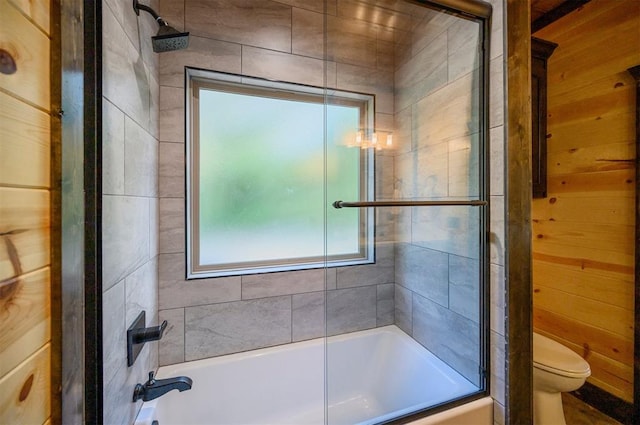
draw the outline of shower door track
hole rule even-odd
[[[332,204],[335,209],[348,208],[375,207],[403,207],[426,206],[484,206],[489,205],[487,201],[480,200],[450,201],[360,201],[352,202],[342,201],[338,200]]]

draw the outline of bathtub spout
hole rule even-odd
[[[192,385],[192,380],[188,377],[182,376],[164,379],[154,379],[154,372],[149,372],[149,380],[144,384],[137,384],[134,390],[133,399],[133,403],[141,399],[144,401],[149,401],[159,397],[172,390],[175,389],[179,390],[180,392],[191,389]]]

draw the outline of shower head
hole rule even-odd
[[[183,49],[188,47],[189,41],[189,32],[180,32],[174,28],[168,25],[166,21],[159,16],[153,9],[148,6],[139,3],[138,0],[133,0],[133,6],[135,13],[139,16],[140,9],[152,15],[158,24],[159,28],[157,35],[152,38],[152,43],[153,51],[157,53]]]

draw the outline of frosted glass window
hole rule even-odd
[[[189,259],[191,263],[191,277],[215,276],[317,267],[326,263],[347,264],[370,262],[372,255],[368,217],[359,210],[334,210],[329,203],[335,200],[368,200],[371,184],[369,153],[360,149],[347,147],[345,141],[353,137],[369,118],[371,99],[353,94],[343,97],[333,92],[330,100],[318,89],[278,84],[265,82],[266,86],[254,84],[227,82],[193,79],[191,86],[192,97],[190,143],[190,191]],[[249,79],[257,84],[262,80]]]

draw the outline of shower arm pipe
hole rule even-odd
[[[152,16],[160,26],[166,26],[168,25],[166,21],[162,18],[150,7],[145,5],[138,2],[138,0],[133,0],[133,7],[135,12],[139,17],[139,11],[142,10],[152,15]]]
[[[465,201],[360,201],[354,202],[336,201],[332,204],[334,208],[338,209],[345,208],[376,207],[403,207],[426,206],[484,206],[488,205],[488,201],[476,200],[467,200]]]

